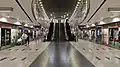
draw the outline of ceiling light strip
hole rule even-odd
[[[88,6],[86,15],[82,21],[81,20],[80,24],[84,22],[86,19],[90,11],[90,7],[91,9],[90,4],[89,2],[88,5]]]

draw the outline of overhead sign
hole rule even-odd
[[[0,26],[2,28],[4,28],[11,29],[11,25],[3,25],[5,26]]]

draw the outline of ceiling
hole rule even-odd
[[[117,1],[111,0],[107,0],[105,4],[101,7],[95,15],[90,19],[90,17],[94,14],[96,10],[100,5],[103,1],[104,0],[90,0],[90,10],[87,17],[83,23],[83,24],[86,23],[89,19],[91,20],[87,23],[93,23],[101,20],[102,19],[106,18],[107,17],[113,16],[120,15],[120,13],[114,13],[108,12],[108,10],[107,9],[111,7],[118,7],[120,6],[119,2],[120,4],[120,0],[115,0]],[[54,12],[55,14],[55,15],[59,16],[64,14],[66,12],[73,14],[72,13],[78,0],[42,0],[44,8],[47,14],[49,15]],[[25,21],[29,23],[32,23],[22,10],[18,5],[16,2],[16,0],[0,0],[0,7],[11,7],[13,8],[13,12],[8,13],[4,12],[0,12],[0,17],[2,16],[6,16],[8,15],[14,17],[19,20],[21,21]],[[31,10],[31,6],[32,0],[18,0],[21,4],[25,10],[26,12],[32,20],[34,24],[35,23],[38,21],[35,20]],[[73,21],[72,23],[74,23]]]
[[[43,4],[44,7],[46,12],[47,12],[47,13],[49,17],[52,12],[53,14],[54,12],[55,16],[59,17],[65,14],[66,13],[72,14],[78,0],[42,0]]]
[[[120,4],[120,0],[115,0],[117,1],[111,0],[106,0],[106,1],[101,8],[97,11],[95,15],[90,19],[91,16],[93,15],[100,5],[104,0],[91,0],[90,3],[90,10],[88,15],[86,19],[85,20],[81,25],[84,24],[92,24],[96,22],[99,22],[104,19],[107,18],[105,21],[107,22],[111,22],[110,17],[115,16],[120,16],[120,13],[116,13],[112,12],[114,13],[108,11],[108,8],[114,8],[118,7],[119,9]],[[89,19],[91,20],[88,22],[87,22]],[[108,19],[108,17],[109,17],[109,18]]]
[[[8,16],[8,15],[15,18],[19,21],[29,23],[34,23],[34,24],[38,22],[34,19],[31,9],[31,4],[32,0],[17,0],[19,1],[21,5],[24,9],[30,18],[30,19],[29,19],[20,7],[16,2],[16,0],[0,0],[0,7],[12,7],[13,9],[13,11],[11,12],[0,12],[0,16],[1,14],[0,18],[2,16]],[[31,18],[32,22],[30,21]],[[13,23],[14,23],[14,22],[13,21]]]

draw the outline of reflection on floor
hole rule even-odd
[[[91,63],[82,55],[68,42],[52,42],[44,52],[32,63],[30,67],[96,67]]]

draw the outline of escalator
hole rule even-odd
[[[52,35],[53,35],[54,23],[50,23],[49,32],[47,36],[47,41],[51,41]]]
[[[66,41],[65,32],[65,30],[64,23],[59,23],[60,28],[59,26],[60,30],[59,28],[60,31],[59,32],[59,40],[62,41]]]
[[[59,41],[59,23],[56,23],[55,26],[54,38],[53,40],[55,41]]]
[[[65,31],[64,24],[62,23],[56,23],[55,25],[55,29],[54,38],[55,40],[51,42],[47,48],[42,52],[43,53],[39,55],[36,59],[29,67],[95,67],[92,63],[85,58],[78,50],[73,47],[75,46],[72,46],[69,42],[65,40]]]
[[[54,35],[55,33],[54,37],[54,41],[65,41],[66,37],[65,39],[65,30],[64,23],[56,23],[55,26],[55,31]]]
[[[74,33],[73,35],[71,32],[69,23],[66,23],[66,30],[68,38],[68,41],[74,41],[75,39]]]

